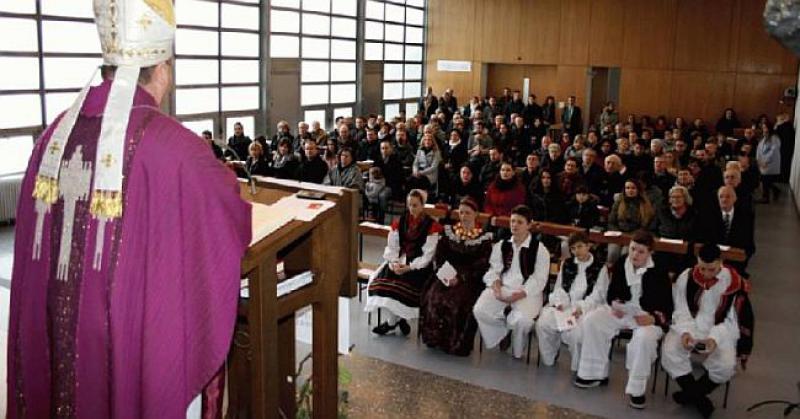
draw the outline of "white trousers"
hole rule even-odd
[[[585,315],[581,316],[577,326],[571,329],[562,332],[558,330],[555,314],[556,310],[554,307],[545,307],[542,311],[536,325],[537,336],[539,348],[539,354],[541,362],[548,366],[552,366],[558,353],[560,346],[562,342],[567,345],[571,356],[571,368],[573,372],[578,370],[582,337],[582,330],[581,326]]]
[[[677,332],[670,330],[667,334],[662,345],[662,365],[667,373],[673,378],[675,378],[692,373],[691,357],[691,352],[683,347],[681,341],[681,337]],[[723,344],[718,344],[717,348],[710,354],[706,357],[702,363],[703,367],[708,371],[709,377],[714,383],[721,384],[727,382],[734,376],[736,368],[736,349],[734,345],[729,343]]]
[[[486,347],[493,348],[511,331],[512,335],[512,353],[514,357],[521,358],[524,350],[527,336],[534,326],[535,318],[540,312],[542,305],[541,295],[528,296],[510,305],[512,309],[506,317],[503,310],[509,305],[496,299],[492,290],[488,287],[481,295],[475,305],[473,311]]]
[[[587,314],[582,324],[582,342],[578,373],[578,377],[589,380],[604,379],[609,376],[609,352],[612,340],[621,330],[627,327],[625,323],[613,315],[610,307],[603,306]],[[657,359],[658,342],[664,332],[656,325],[640,327],[636,325],[633,329],[633,335],[626,348],[626,367],[629,372],[628,380],[625,393],[634,396],[644,395],[653,362]]]

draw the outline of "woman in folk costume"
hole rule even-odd
[[[548,304],[542,311],[536,327],[541,360],[547,366],[553,365],[562,342],[567,345],[571,355],[571,370],[577,373],[580,354],[581,334],[581,321],[585,315],[594,309],[605,304],[609,280],[608,271],[603,260],[594,257],[591,251],[591,243],[587,233],[582,231],[573,233],[569,236],[568,243],[572,256],[562,262],[553,291],[549,295]]]
[[[251,238],[250,206],[241,200],[235,175],[214,158],[210,148],[199,137],[159,111],[160,102],[171,89],[175,19],[171,0],[95,0],[94,7],[105,62],[102,85],[84,87],[73,105],[53,123],[36,143],[25,178],[18,208],[11,299],[8,357],[8,417],[42,418],[59,417],[101,418],[186,417],[191,400],[193,416],[199,416],[199,395],[222,366],[229,349],[238,299],[241,258]],[[222,398],[207,402],[212,409],[219,406]],[[214,381],[218,396],[221,380]]]
[[[442,227],[423,211],[427,197],[424,191],[415,189],[410,191],[407,197],[408,211],[392,224],[384,254],[384,262],[369,280],[368,295],[365,311],[369,312],[381,308],[387,311],[386,321],[373,328],[374,333],[384,335],[398,328],[405,335],[410,334],[410,326],[406,320],[417,318],[419,314],[420,294],[432,271],[431,265],[437,245]]]
[[[421,304],[420,327],[423,341],[429,346],[439,348],[448,353],[466,357],[471,352],[477,327],[472,311],[473,306],[485,287],[482,278],[484,272],[488,269],[493,240],[493,233],[484,231],[476,222],[479,207],[477,202],[470,197],[462,198],[459,208],[459,222],[453,226],[447,224],[437,246],[435,260],[436,272],[432,272],[428,287],[424,292]]]

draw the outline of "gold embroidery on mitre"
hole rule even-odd
[[[171,26],[175,27],[175,21],[174,10],[172,0],[144,0],[145,3],[156,13],[160,16]]]
[[[47,176],[37,175],[32,195],[33,198],[52,205],[58,198],[58,180]]]
[[[119,218],[122,214],[122,193],[119,191],[109,191],[95,190],[92,195],[90,206],[90,212],[95,218],[100,217],[108,219]]]

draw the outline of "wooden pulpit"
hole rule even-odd
[[[251,245],[242,261],[242,278],[249,278],[249,298],[240,298],[237,324],[228,363],[228,418],[294,418],[296,410],[295,312],[307,306],[313,309],[313,335],[312,344],[313,416],[323,418],[336,417],[338,402],[338,299],[340,295],[350,297],[356,295],[357,255],[356,233],[360,195],[354,190],[327,188],[315,188],[325,191],[324,199],[336,203],[311,221],[291,221]],[[241,194],[245,200],[271,205],[284,197],[314,186],[268,178],[258,178],[255,196],[246,183],[242,183]],[[287,278],[305,271],[313,272],[313,282],[277,298],[279,280],[276,267],[282,261]]]

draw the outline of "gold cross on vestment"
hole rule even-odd
[[[143,30],[147,30],[152,23],[153,23],[151,19],[145,14],[140,18],[137,22],[141,27]]]
[[[61,148],[58,142],[56,140],[49,148],[49,150],[51,154],[55,154],[60,151]]]
[[[114,161],[114,160],[111,154],[106,154],[104,158],[100,161],[109,169]]]

